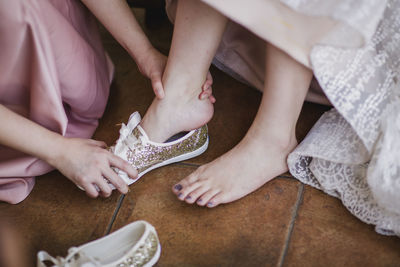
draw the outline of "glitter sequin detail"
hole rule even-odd
[[[158,146],[152,143],[146,142],[145,138],[141,138],[142,134],[137,127],[132,133],[132,134],[138,141],[131,147],[127,150],[127,153],[126,157],[129,163],[130,163],[137,168],[139,173],[141,173],[145,171],[149,168],[155,165],[170,159],[195,151],[203,146],[206,142],[208,137],[207,128],[205,125],[192,133],[189,137],[184,139],[180,142],[169,145],[163,146]]]
[[[137,250],[136,250],[123,261],[116,265],[116,267],[137,267],[142,266],[149,262],[155,255],[157,251],[158,247],[158,240],[157,236],[153,233],[150,233],[149,235],[144,242],[144,244],[140,245]]]
[[[120,130],[120,135],[114,146],[110,147],[110,151],[116,155],[127,161],[138,170],[138,176],[135,178],[130,177],[123,171],[113,167],[116,172],[129,186],[149,171],[169,164],[185,160],[195,157],[203,153],[208,148],[208,130],[206,125],[195,130],[191,131],[184,136],[172,142],[160,143],[152,142],[148,137],[144,130],[140,125],[141,118],[138,112],[131,113],[131,115],[127,124],[122,123]],[[111,188],[114,189],[116,188],[109,182]]]

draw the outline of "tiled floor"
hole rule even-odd
[[[163,250],[158,266],[400,266],[400,238],[377,235],[372,226],[363,223],[352,216],[338,200],[300,183],[288,174],[280,176],[240,201],[210,209],[187,205],[177,200],[170,190],[171,186],[204,163],[208,162],[232,148],[244,135],[255,115],[261,97],[260,93],[234,80],[217,69],[211,68],[214,79],[214,92],[217,99],[215,116],[209,124],[211,143],[207,152],[197,158],[152,171],[130,187],[132,191],[124,197],[115,192],[109,199],[90,199],[80,190],[56,171],[38,178],[32,194],[21,204],[15,206],[0,203],[0,214],[10,219],[23,237],[28,248],[28,256],[33,266],[36,251],[43,249],[54,255],[66,255],[67,249],[102,236],[138,219],[147,220],[155,226],[160,238]],[[119,136],[117,123],[126,122],[132,112],[138,110],[143,114],[153,98],[150,82],[140,75],[136,66],[123,49],[108,35],[104,33],[104,44],[116,66],[116,78],[112,90],[108,107],[94,137],[110,144]],[[305,103],[297,128],[299,139],[303,138],[316,120],[328,108],[310,103]],[[154,45],[166,54],[170,42],[171,26],[167,25],[147,32]],[[142,11],[137,11],[139,18],[143,17]]]

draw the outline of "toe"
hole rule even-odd
[[[196,182],[191,184],[190,184],[187,186],[182,188],[179,193],[178,196],[179,199],[183,200],[190,194],[194,191],[201,187],[204,184],[200,182]]]
[[[208,189],[208,188],[203,185],[198,188],[190,193],[185,197],[185,201],[190,204],[192,204],[197,201],[199,197],[205,193]]]
[[[199,206],[203,206],[207,205],[207,204],[210,200],[212,198],[219,193],[219,190],[213,189],[211,189],[209,190],[199,197],[198,198],[196,202]]]
[[[223,203],[224,194],[221,192],[217,194],[213,197],[207,202],[207,207],[209,208],[213,208],[219,205],[219,204]]]
[[[182,193],[181,190],[188,187],[192,184],[196,182],[198,177],[195,173],[192,173],[192,174],[188,176],[172,187],[172,191],[177,195],[179,195],[179,193]]]
[[[177,184],[176,184],[172,187],[172,191],[176,194],[179,194],[180,190],[184,187],[179,183]]]

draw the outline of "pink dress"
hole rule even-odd
[[[97,29],[96,21],[81,2],[73,0],[45,0],[37,1],[15,0],[0,0],[0,104],[53,131],[68,137],[90,138],[98,125],[98,120],[103,114],[107,101],[113,71],[113,67],[102,46]],[[15,204],[20,202],[26,198],[34,186],[34,177],[50,172],[53,168],[44,162],[36,158],[0,145],[0,200]]]

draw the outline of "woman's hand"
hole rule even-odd
[[[137,60],[138,67],[140,72],[151,80],[152,87],[155,94],[157,98],[162,99],[165,95],[164,89],[162,83],[162,77],[167,61],[167,57],[159,52],[158,50],[153,47],[151,47],[141,58]]]
[[[63,138],[58,140],[59,144],[54,146],[58,151],[47,161],[78,186],[84,189],[88,196],[96,198],[99,195],[106,197],[111,196],[112,190],[107,180],[112,184],[123,194],[128,193],[128,185],[115,173],[111,167],[115,167],[124,171],[133,179],[137,177],[137,171],[127,162],[115,155],[105,149],[108,146],[103,142],[89,139],[69,138]]]
[[[77,185],[84,189],[89,196],[96,197],[100,194],[108,197],[111,193],[111,188],[104,178],[111,182],[121,193],[127,193],[128,188],[124,181],[111,169],[112,166],[120,169],[127,173],[131,178],[137,178],[137,172],[129,163],[114,155],[105,149],[105,143],[88,139],[70,138],[64,137],[57,133],[53,132],[30,120],[12,111],[0,104],[0,120],[3,125],[7,125],[7,127],[0,127],[0,144],[33,156],[43,160],[57,169]]]
[[[137,59],[139,70],[142,74],[150,79],[152,84],[153,90],[157,98],[161,99],[165,96],[165,92],[163,87],[162,80],[163,73],[165,69],[167,61],[167,57],[161,53],[152,46],[141,58]],[[205,83],[202,87],[202,91],[199,96],[199,99],[203,100],[204,99],[209,98],[212,103],[215,103],[215,98],[212,94],[212,88],[213,80],[210,72],[208,72]]]
[[[199,96],[199,99],[202,100],[208,98],[211,102],[213,105],[216,101],[216,100],[214,96],[212,94],[212,88],[213,80],[212,76],[210,72],[208,72],[207,75],[206,80],[202,87],[202,91]]]

